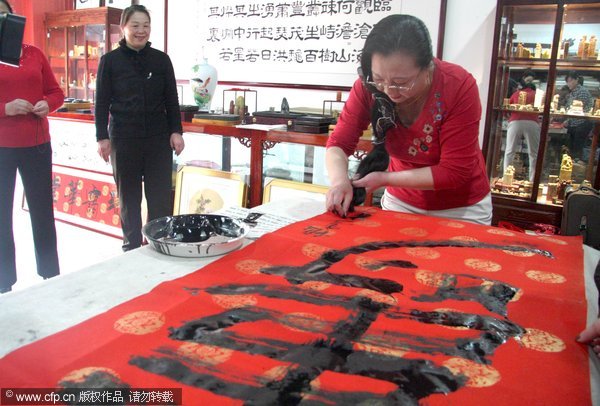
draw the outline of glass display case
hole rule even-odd
[[[85,102],[94,102],[96,79],[99,60],[102,55],[118,46],[121,35],[119,23],[122,10],[108,7],[66,11],[46,14],[45,20],[47,36],[46,53],[57,81],[61,85],[66,97]]]
[[[499,0],[497,8],[493,55],[483,148],[493,195],[494,211],[494,225],[505,219],[530,230],[533,222],[560,226],[562,206],[566,191],[586,183],[598,188],[599,180],[597,171],[598,153],[597,141],[600,128],[600,43],[596,42],[600,34],[600,2],[582,1],[553,1]]]

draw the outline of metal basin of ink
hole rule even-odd
[[[249,226],[240,221],[227,216],[208,214],[188,214],[162,217],[151,221],[144,225],[142,232],[152,247],[163,254],[181,257],[204,257],[222,255],[241,247],[244,239],[249,230]]]

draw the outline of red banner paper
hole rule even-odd
[[[354,218],[341,219],[329,213],[283,228],[187,276],[159,285],[152,291],[81,324],[24,347],[0,359],[0,387],[122,388],[182,388],[183,404],[292,404],[309,401],[326,404],[354,404],[373,401],[385,404],[510,404],[528,402],[547,405],[590,404],[588,350],[574,339],[585,325],[586,313],[581,239],[573,237],[531,236],[502,229],[436,218],[364,209]]]

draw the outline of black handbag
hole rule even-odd
[[[582,235],[584,244],[599,249],[600,247],[600,192],[590,187],[582,186],[567,194],[563,206],[561,226],[561,234],[570,236],[577,235]]]

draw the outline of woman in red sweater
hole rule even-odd
[[[492,210],[490,188],[478,137],[481,108],[477,85],[474,78],[460,66],[433,58],[429,34],[423,22],[415,17],[407,15],[391,15],[378,22],[366,39],[361,58],[361,77],[355,82],[335,129],[327,143],[326,162],[331,185],[327,198],[327,208],[343,216],[350,210],[354,187],[365,188],[367,192],[386,187],[382,202],[383,209],[426,214],[448,218],[461,219],[483,224],[490,224]],[[359,179],[348,179],[348,156],[354,152],[360,136],[371,120],[375,123],[375,148],[385,147],[389,156],[389,166],[366,175]]]
[[[29,209],[32,226],[38,274],[46,279],[59,274],[59,266],[53,210],[51,169],[52,165],[52,154],[47,116],[49,112],[56,110],[63,104],[64,94],[57,83],[45,56],[37,47],[23,44],[19,67],[0,64],[0,254],[0,294],[9,291],[17,280],[12,216],[16,174],[18,170],[22,180]],[[6,0],[0,0],[0,13],[13,13],[12,8]]]

